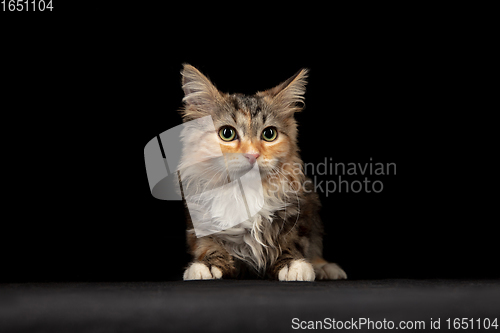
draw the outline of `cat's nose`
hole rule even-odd
[[[249,160],[249,163],[253,165],[254,164],[256,160],[260,155],[259,153],[246,153],[242,154]]]

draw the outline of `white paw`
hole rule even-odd
[[[324,264],[320,264],[314,265],[314,269],[318,280],[328,280],[347,279],[347,276],[344,270],[334,263],[328,263]]]
[[[314,281],[315,277],[315,273],[313,268],[311,264],[302,259],[298,260],[294,260],[287,266],[283,267],[280,271],[277,278],[281,281]]]
[[[219,268],[215,266],[211,266],[210,270],[205,264],[201,263],[192,263],[185,271],[183,277],[184,280],[199,280],[218,279],[222,279],[222,272]]]

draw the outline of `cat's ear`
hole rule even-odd
[[[271,104],[280,108],[289,113],[293,113],[302,110],[304,106],[304,96],[306,89],[307,80],[309,69],[304,68],[288,79],[275,87],[265,91],[256,94],[267,97],[270,101]]]
[[[220,97],[220,93],[210,80],[197,69],[195,67],[185,63],[181,72],[182,76],[182,88],[185,95],[182,101],[187,105],[184,111],[187,118],[196,118],[208,115],[212,112],[216,102]]]

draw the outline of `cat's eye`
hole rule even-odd
[[[236,130],[232,127],[228,126],[224,126],[219,130],[219,134],[220,138],[224,141],[231,141],[235,139],[236,135]]]
[[[268,127],[264,129],[262,133],[262,138],[266,141],[270,142],[275,140],[277,137],[277,131],[275,127]]]

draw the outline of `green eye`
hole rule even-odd
[[[236,135],[236,130],[233,128],[229,126],[224,126],[226,127],[222,127],[219,131],[219,135],[222,140],[227,141],[231,141],[235,139]]]
[[[276,138],[278,133],[275,127],[267,127],[269,128],[265,128],[262,133],[262,138],[266,141],[271,142],[269,141],[274,141]]]

